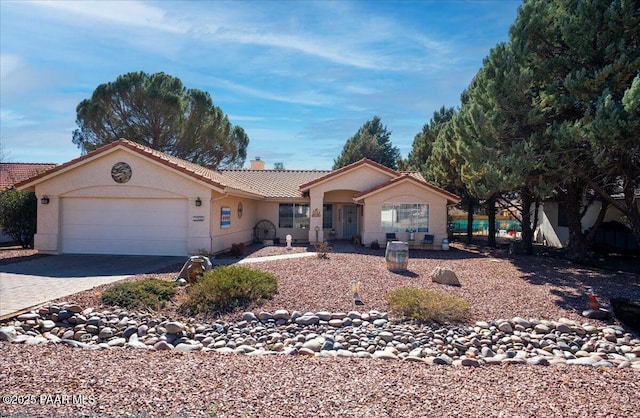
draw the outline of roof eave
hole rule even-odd
[[[306,183],[299,185],[301,191],[308,191],[313,186],[317,185],[355,169],[361,166],[366,165],[395,177],[400,173],[394,170],[374,161],[364,158],[363,159],[336,170],[330,172],[325,175]]]

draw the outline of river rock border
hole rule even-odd
[[[0,326],[0,341],[30,345],[61,344],[77,348],[110,350],[130,348],[135,349],[251,355],[294,355],[316,357],[370,358],[385,360],[398,360],[428,364],[478,367],[482,365],[509,364],[557,365],[578,365],[640,369],[640,339],[617,325],[595,326],[588,323],[580,324],[565,318],[554,321],[519,318],[481,321],[469,326],[431,326],[390,320],[387,313],[372,310],[367,312],[290,312],[284,309],[273,312],[245,312],[237,322],[223,322],[199,323],[192,319],[185,323],[119,309],[98,312],[91,308],[85,309],[73,303],[47,306],[18,316]]]

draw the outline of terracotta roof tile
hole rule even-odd
[[[433,185],[423,180],[423,176],[415,172],[404,172],[402,175],[364,191],[357,193],[354,197],[356,200],[370,194],[395,184],[403,180],[407,180],[420,183],[425,187],[433,190],[440,194],[445,195],[448,201],[452,203],[457,203],[460,199],[459,197],[443,189]]]
[[[365,164],[372,166],[389,174],[393,179],[374,188],[358,194],[362,196],[395,183],[404,178],[409,178],[446,195],[451,200],[456,200],[457,196],[431,185],[425,181],[421,174],[416,172],[398,172],[368,159],[364,159],[338,170],[263,170],[229,169],[213,170],[167,154],[125,139],[121,139],[59,166],[43,164],[24,164],[22,175],[19,180],[13,180],[17,187],[31,185],[44,177],[74,166],[118,146],[122,146],[222,190],[232,192],[246,193],[269,199],[298,199],[303,197],[303,192],[318,183]],[[1,178],[4,182],[5,174],[3,169]],[[33,169],[35,165],[41,170]],[[47,172],[39,172],[47,168]]]
[[[261,195],[258,191],[250,187],[231,178],[227,178],[219,172],[164,153],[134,142],[124,139],[120,139],[68,162],[54,168],[50,171],[28,178],[16,183],[16,186],[22,186],[40,179],[45,176],[58,172],[75,165],[118,146],[122,146],[146,156],[150,158],[218,188],[223,189],[227,188],[247,193]]]
[[[400,173],[394,170],[372,160],[364,158],[356,162],[348,165],[336,170],[329,171],[323,176],[312,180],[306,183],[300,185],[301,190],[307,190],[313,185],[338,175],[356,168],[362,165],[367,165],[375,167],[382,171],[386,172],[392,176],[398,176]]]
[[[56,164],[50,163],[0,163],[0,190],[10,187],[17,183],[35,175],[50,169],[56,166]]]
[[[241,170],[219,170],[225,178],[231,178],[254,189],[258,190],[260,194],[270,199],[299,198],[303,196],[300,185],[311,182],[330,173],[330,170]]]

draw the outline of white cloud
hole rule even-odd
[[[4,128],[10,128],[28,126],[37,124],[37,122],[29,119],[24,115],[18,112],[16,112],[10,109],[0,109],[0,124]]]
[[[183,33],[187,31],[187,26],[174,21],[168,21],[165,11],[159,8],[151,6],[145,3],[134,1],[66,1],[62,0],[50,1],[43,1],[37,0],[29,3],[38,6],[53,9],[63,12],[81,16],[84,18],[108,22],[119,25],[137,27],[151,28],[168,32],[179,33]]]
[[[219,85],[230,90],[249,96],[275,101],[287,103],[314,106],[324,106],[331,105],[334,101],[333,97],[320,93],[312,91],[297,92],[290,94],[280,94],[269,91],[246,86],[244,85],[227,80],[212,78]]]
[[[19,70],[21,66],[21,61],[19,56],[15,54],[0,53],[0,61],[3,65],[0,65],[0,81],[3,85],[7,77]]]

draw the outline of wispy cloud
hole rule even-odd
[[[131,71],[164,72],[181,79],[187,87],[207,91],[233,122],[244,127],[251,139],[248,155],[261,155],[267,160],[284,161],[287,168],[329,168],[345,142],[367,120],[378,114],[393,133],[392,141],[405,152],[416,134],[441,105],[457,105],[459,96],[481,64],[490,47],[506,39],[509,24],[519,3],[508,1],[407,1],[403,2],[321,1],[123,1],[8,1],[0,0],[0,55],[1,137],[16,158],[32,155],[32,143],[48,147],[51,156],[72,152],[72,157],[79,155],[71,140],[76,105],[99,85]]]
[[[247,96],[285,103],[313,106],[324,106],[332,104],[334,100],[332,96],[309,90],[290,93],[276,93],[271,90],[265,90],[251,87],[228,80],[220,79],[215,79],[217,84],[222,87]]]
[[[31,125],[35,125],[38,123],[34,120],[29,120],[26,115],[24,115],[9,109],[0,109],[0,124],[5,128],[9,128],[22,127]]]
[[[169,21],[166,12],[161,9],[142,2],[134,1],[75,1],[57,0],[53,1],[49,0],[44,1],[40,0],[36,0],[28,2],[36,6],[52,9],[89,19],[89,25],[91,20],[97,20],[113,24],[155,29],[173,33],[183,33],[188,30],[188,26],[176,21]]]

